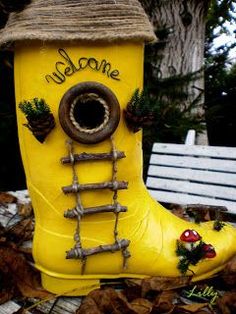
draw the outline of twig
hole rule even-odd
[[[84,215],[89,215],[99,213],[115,212],[113,213],[120,212],[126,212],[128,207],[122,206],[118,203],[115,205],[107,205],[94,207],[84,208],[83,212],[78,212],[77,208],[70,209],[66,211],[65,210],[64,217],[69,218],[75,218],[79,215],[86,216]]]
[[[89,154],[84,152],[80,154],[74,154],[73,157],[73,162],[76,163],[76,162],[89,161],[108,160],[112,160],[113,156],[113,154],[111,153],[99,153]],[[72,162],[70,156],[69,157],[65,157],[61,158],[61,163],[64,164],[71,164]],[[120,159],[125,157],[125,156],[124,152],[117,151],[117,159]]]
[[[118,251],[129,246],[130,242],[129,240],[123,239],[122,240],[118,240],[116,243],[109,245],[102,245],[92,248],[86,249],[82,249],[74,248],[67,252],[67,259],[75,259],[75,258],[79,259],[83,259],[83,258],[88,256],[97,254],[105,252],[113,252]]]
[[[110,189],[114,191],[116,190],[123,189],[127,189],[128,185],[128,182],[122,181],[106,181],[108,182],[99,183],[81,184],[75,184],[68,186],[62,187],[62,191],[66,194],[73,193],[77,193],[80,191],[89,191],[93,190]]]

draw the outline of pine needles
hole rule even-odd
[[[34,98],[34,99],[29,101],[25,100],[19,104],[19,107],[26,117],[28,123],[24,124],[24,126],[28,128],[39,142],[42,143],[44,142],[47,136],[52,130],[55,126],[55,120],[53,115],[49,107],[46,103],[44,99],[43,99]]]
[[[46,103],[44,99],[41,99],[35,98],[31,101],[27,101],[25,100],[19,104],[19,107],[21,110],[26,116],[27,120],[36,120],[50,113],[50,109],[48,105]]]
[[[124,110],[124,111],[126,122],[129,128],[134,132],[140,131],[139,130],[144,127],[151,125],[154,119],[153,110],[150,100],[145,91],[141,91],[141,93],[139,89],[136,89],[133,94],[127,106],[126,110]]]

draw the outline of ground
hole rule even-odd
[[[236,312],[236,257],[230,261],[224,271],[214,278],[197,283],[191,283],[191,277],[182,277],[174,279],[158,277],[142,280],[120,280],[109,282],[103,282],[101,289],[94,290],[86,298],[58,296],[52,295],[41,288],[39,272],[34,269],[31,248],[34,225],[34,219],[32,207],[27,190],[9,193],[0,193],[0,305],[0,314],[27,313],[65,314],[69,313],[84,314],[126,314],[185,313],[219,313],[228,314]],[[185,209],[176,205],[171,205],[173,213],[187,220],[190,216],[200,220],[216,219],[223,228],[223,220],[229,220],[235,224],[235,218],[224,213],[220,218],[217,208],[211,208],[204,206]]]

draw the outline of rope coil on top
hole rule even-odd
[[[141,5],[138,0],[65,0],[49,0],[45,2],[44,0],[34,0],[21,12],[16,13],[11,13],[8,21],[5,27],[0,33],[0,45],[8,44],[12,42],[26,40],[34,40],[53,41],[58,40],[69,41],[73,40],[86,41],[95,41],[110,42],[126,40],[145,42],[153,42],[156,38],[153,29]]]

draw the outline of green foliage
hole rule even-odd
[[[214,38],[218,37],[220,34],[224,33],[228,34],[228,30],[225,24],[226,21],[229,22],[233,24],[236,20],[236,18],[234,14],[235,12],[235,0],[211,0],[210,6],[208,11],[206,29],[206,42],[208,45],[213,43]]]
[[[19,104],[19,107],[21,110],[26,116],[27,120],[35,120],[40,119],[44,116],[49,114],[50,113],[50,109],[48,105],[46,103],[44,99],[41,99],[35,98],[31,101],[27,101],[25,100]]]
[[[194,247],[190,250],[187,249],[181,241],[177,240],[177,244],[176,255],[180,257],[180,259],[178,265],[178,269],[179,269],[181,273],[185,275],[188,270],[190,270],[189,267],[191,265],[196,265],[200,260],[204,258],[204,253],[203,248],[204,242],[200,241],[199,244]]]
[[[229,24],[234,25],[236,21],[235,12],[236,14],[235,0],[211,0],[211,3],[208,12],[206,27],[205,51],[206,63],[207,70],[209,66],[218,67],[220,73],[220,67],[224,69],[228,56],[229,52],[232,48],[236,46],[236,44],[234,43],[227,45],[223,45],[216,50],[214,48],[214,40],[218,37],[223,34],[229,35],[229,30],[225,22],[231,23]],[[208,76],[208,73],[205,74]]]
[[[132,96],[132,97],[129,103],[128,104],[127,109],[134,115],[138,117],[142,117],[144,115],[148,114],[150,111],[149,103],[146,101],[147,97],[147,96],[144,91],[139,92],[141,91],[138,89],[136,89]]]
[[[222,230],[222,229],[225,225],[226,224],[221,221],[217,219],[217,220],[214,221],[213,228],[214,230],[218,231]]]
[[[203,94],[201,94],[190,102],[189,100],[192,96],[189,92],[188,88],[190,80],[192,83],[202,75],[202,71],[191,73],[184,75],[176,75],[173,70],[173,75],[167,78],[163,78],[157,67],[152,64],[156,64],[157,56],[153,52],[154,47],[147,47],[145,62],[145,85],[144,83],[145,88],[143,93],[144,101],[151,111],[153,115],[153,123],[151,128],[144,128],[143,133],[144,165],[144,180],[146,176],[151,151],[153,143],[156,142],[183,143],[185,137],[189,129],[194,129],[198,132],[203,131],[202,117],[197,114],[199,113],[194,113],[194,109],[199,102],[199,98]]]
[[[143,91],[140,92],[139,89],[136,89],[132,96],[132,97],[128,104],[126,109],[124,111],[124,115],[126,123],[129,129],[133,131],[134,133],[139,131],[139,130],[148,126],[152,125],[153,119],[153,109],[150,105],[149,99],[147,94]]]
[[[229,32],[226,22],[234,25],[236,21],[236,8],[234,0],[212,0],[208,15],[206,30],[205,57],[206,62],[205,77],[205,96],[206,116],[209,141],[210,145],[236,146],[236,139],[234,135],[236,131],[236,111],[235,102],[236,92],[235,88],[236,84],[236,75],[235,66],[232,67],[229,57],[230,50],[236,46],[235,42],[231,44],[223,45],[217,49],[213,49],[213,40],[223,33],[228,34]]]
[[[227,70],[230,64],[228,60],[229,53],[232,48],[236,46],[236,43],[221,46],[217,49],[213,49],[213,41],[218,37],[224,33],[228,35],[229,31],[226,25],[226,22],[231,23],[233,26],[236,21],[236,8],[234,0],[211,0],[211,4],[210,8],[208,12],[208,16],[206,26],[205,56],[206,66],[205,76],[206,80],[206,97],[210,92],[210,97],[214,90],[218,90],[221,85],[222,87],[225,83],[225,78],[227,74]]]

